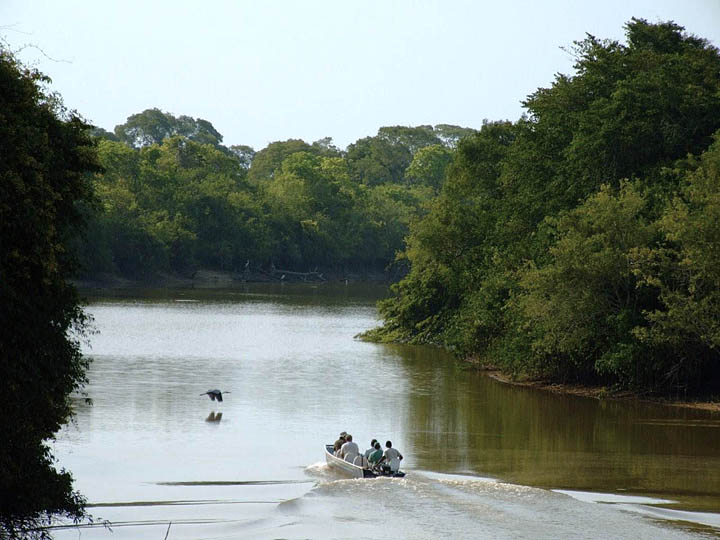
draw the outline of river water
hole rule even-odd
[[[720,536],[720,415],[638,402],[601,401],[506,385],[463,367],[442,351],[427,347],[368,344],[352,337],[378,324],[375,302],[386,291],[372,286],[256,286],[227,290],[136,291],[92,298],[87,310],[94,318],[97,331],[83,349],[93,360],[87,392],[93,406],[77,398],[75,422],[62,430],[53,446],[59,465],[73,472],[76,487],[87,497],[95,524],[54,529],[55,538],[169,539],[312,538],[364,539],[507,538],[695,538]],[[345,480],[324,463],[323,444],[334,441],[341,430],[351,432],[364,450],[372,439],[391,440],[404,456],[405,479]],[[202,393],[214,387],[226,391],[223,403],[212,402]]]

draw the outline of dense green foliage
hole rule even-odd
[[[143,279],[163,271],[190,275],[197,267],[238,272],[249,262],[253,268],[281,268],[305,271],[317,267],[339,273],[362,270],[383,271],[401,249],[411,221],[422,214],[424,205],[436,195],[458,139],[474,131],[454,126],[382,127],[376,136],[359,140],[345,153],[334,146],[330,137],[310,143],[295,139],[274,142],[258,152],[247,146],[223,147],[222,137],[208,121],[151,110],[132,116],[112,134],[96,127],[92,134],[99,139],[99,156],[106,173],[95,176],[94,184],[101,210],[91,209],[88,236],[77,245],[87,276],[105,272]]]
[[[140,148],[160,143],[165,139],[177,135],[182,136],[195,142],[219,146],[222,141],[223,137],[207,120],[197,119],[184,115],[177,118],[172,115],[155,108],[146,110],[141,113],[133,115],[127,119],[126,123],[115,127],[114,132],[117,139],[135,148]]]
[[[77,204],[92,200],[87,174],[98,170],[93,143],[87,134],[88,126],[73,114],[65,112],[58,98],[43,89],[47,79],[37,72],[23,68],[9,52],[0,49],[0,323],[2,330],[0,345],[0,538],[46,538],[47,534],[43,528],[57,514],[77,519],[84,515],[82,498],[72,490],[70,473],[55,469],[48,442],[71,414],[70,393],[84,385],[87,361],[81,356],[77,339],[82,333],[84,318],[73,288],[65,282],[73,266],[65,247],[68,236],[74,234],[82,219]]]
[[[720,57],[717,49],[673,23],[652,24],[634,19],[626,25],[626,44],[589,37],[574,44],[575,68],[573,75],[557,75],[552,85],[533,92],[524,103],[528,114],[516,122],[486,122],[479,132],[455,126],[384,127],[340,150],[327,138],[311,143],[295,139],[274,142],[258,152],[248,146],[223,147],[222,137],[209,122],[150,109],[129,118],[112,133],[95,128],[104,172],[93,180],[102,211],[87,210],[92,224],[88,237],[79,247],[88,275],[106,271],[140,279],[161,271],[191,274],[198,267],[235,271],[245,267],[308,270],[318,267],[335,272],[385,269],[393,260],[410,271],[380,308],[386,325],[370,334],[370,338],[440,344],[464,356],[475,356],[515,374],[671,392],[717,391],[720,384],[718,346],[717,202],[718,144],[711,142],[720,125]]]
[[[410,273],[394,287],[394,297],[380,304],[385,326],[369,334],[371,338],[441,344],[464,356],[473,355],[511,372],[562,381],[599,383],[671,393],[720,391],[719,321],[720,317],[719,277],[720,143],[711,144],[720,124],[720,54],[707,41],[688,35],[674,23],[653,24],[633,19],[627,26],[627,44],[588,37],[575,44],[575,75],[558,75],[551,87],[537,90],[524,102],[529,114],[515,124],[490,123],[460,143],[439,196],[433,201],[427,215],[413,227],[404,254],[411,266]]]

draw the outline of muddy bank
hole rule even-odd
[[[646,401],[665,405],[711,411],[720,413],[720,402],[714,401],[692,401],[670,400],[665,398],[651,397],[627,391],[614,391],[609,388],[601,386],[597,387],[590,386],[554,383],[540,380],[516,380],[495,368],[477,365],[478,370],[486,372],[488,376],[503,383],[518,386],[531,387],[550,392],[587,397],[597,399],[630,400]]]

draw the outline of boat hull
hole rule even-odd
[[[344,460],[334,455],[333,453],[334,445],[325,445],[325,450],[326,462],[333,468],[340,471],[349,476],[356,478],[374,478],[376,475],[371,471],[355,465]]]
[[[371,470],[360,467],[346,461],[338,457],[333,454],[334,446],[333,444],[325,445],[325,455],[328,465],[337,470],[353,478],[374,478],[381,476],[404,477],[405,473],[398,471],[397,473],[389,474],[379,474]]]

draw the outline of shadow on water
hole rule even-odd
[[[388,296],[388,285],[381,283],[354,283],[346,285],[338,282],[329,282],[312,285],[303,284],[255,283],[239,283],[229,288],[179,288],[175,289],[153,288],[84,289],[79,292],[92,303],[100,303],[104,301],[131,300],[138,303],[156,303],[165,304],[169,301],[181,304],[225,304],[229,302],[247,303],[271,301],[279,305],[318,306],[346,306],[354,304],[372,305],[379,300]]]

